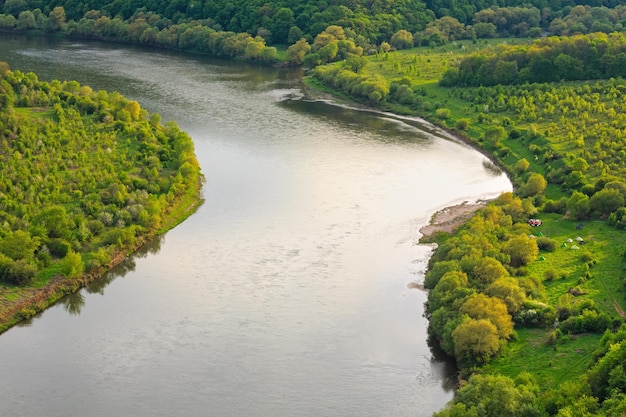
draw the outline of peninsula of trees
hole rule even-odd
[[[0,298],[0,329],[5,329],[17,321],[31,316],[65,294],[75,290],[110,267],[151,237],[182,221],[198,205],[201,176],[192,140],[172,122],[162,124],[159,114],[149,115],[139,104],[114,92],[96,91],[75,81],[40,82],[35,74],[9,70],[6,64],[0,63]]]

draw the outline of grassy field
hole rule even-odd
[[[534,375],[539,385],[543,389],[554,388],[565,381],[582,374],[593,362],[593,354],[602,336],[598,334],[586,334],[569,337],[566,336],[554,343],[550,342],[550,331],[542,329],[529,329],[525,328],[517,330],[518,340],[510,342],[502,354],[482,369],[484,373],[496,372],[514,378],[522,372],[529,372]]]

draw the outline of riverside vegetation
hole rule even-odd
[[[29,318],[55,301],[100,275],[152,237],[172,227],[187,217],[200,202],[199,193],[202,178],[191,138],[170,121],[162,125],[159,114],[149,115],[139,104],[114,92],[96,91],[75,81],[40,82],[35,74],[9,70],[8,65],[0,64],[0,332],[23,319]]]
[[[624,368],[626,347],[624,322],[626,248],[624,242],[626,187],[626,118],[624,110],[626,83],[609,63],[621,61],[626,45],[624,34],[597,34],[529,41],[511,40],[489,43],[453,42],[437,47],[378,53],[357,69],[348,62],[315,68],[310,81],[365,103],[396,112],[422,115],[489,152],[511,175],[517,192],[501,195],[452,235],[442,234],[433,238],[438,243],[425,278],[425,287],[430,290],[427,306],[430,339],[457,362],[462,377],[467,379],[449,407],[439,412],[437,416],[554,415],[562,416],[623,415],[626,411]],[[527,224],[530,218],[541,218],[542,224],[536,228]],[[578,71],[564,74],[566,62],[573,63]],[[577,81],[544,82],[564,78]],[[515,75],[504,81],[505,74]]]
[[[626,172],[624,163],[626,126],[624,92],[626,6],[619,1],[595,8],[578,2],[509,1],[506,8],[479,1],[351,1],[265,2],[240,0],[236,5],[222,0],[158,2],[8,0],[3,3],[0,29],[20,32],[35,31],[144,44],[270,64],[303,65],[314,68],[307,82],[372,106],[399,113],[420,115],[450,130],[489,153],[511,176],[517,192],[503,195],[482,210],[451,236],[444,233],[433,238],[438,244],[424,282],[430,290],[427,311],[431,340],[457,361],[463,381],[454,401],[437,416],[613,416],[626,414],[626,329],[623,325],[625,289]],[[542,226],[530,227],[529,218],[541,218]],[[559,35],[530,41],[544,34]]]

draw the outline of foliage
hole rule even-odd
[[[445,85],[486,86],[501,84],[520,84],[538,82],[553,82],[563,80],[582,80],[626,76],[626,36],[622,33],[594,33],[586,35],[577,35],[566,37],[549,37],[536,40],[530,45],[499,46],[491,50],[485,50],[463,59],[454,73],[450,73],[446,78]]]
[[[117,93],[94,91],[73,81],[41,82],[34,73],[16,71],[5,71],[0,81],[4,106],[0,111],[0,199],[3,209],[0,215],[0,278],[4,283],[26,287],[43,285],[57,274],[71,279],[81,277],[85,270],[85,259],[99,260],[97,265],[91,262],[90,267],[104,267],[110,262],[110,254],[116,251],[133,249],[137,241],[153,235],[159,230],[171,207],[187,193],[195,193],[201,178],[191,139],[172,122],[161,125],[135,102],[126,99]]]
[[[543,410],[539,401],[538,386],[529,373],[522,373],[514,380],[504,376],[486,375],[475,374],[470,378],[469,383],[459,390],[449,407],[434,415],[437,417],[469,416],[484,417],[516,416],[523,417],[543,416]]]
[[[623,93],[626,83],[620,78],[581,83],[538,84],[450,89],[434,85],[448,64],[459,61],[473,45],[460,42],[456,49],[446,45],[436,48],[382,53],[366,58],[371,62],[357,80],[382,75],[390,87],[388,96],[378,106],[408,113],[415,112],[445,126],[455,126],[459,119],[469,120],[467,136],[477,144],[494,151],[494,156],[512,175],[521,199],[504,196],[478,214],[452,236],[439,241],[425,277],[425,286],[430,289],[427,311],[430,338],[463,367],[485,363],[489,372],[504,372],[513,377],[526,368],[541,376],[544,403],[552,415],[579,407],[592,415],[615,415],[621,397],[596,398],[589,388],[574,382],[578,394],[561,392],[562,381],[580,376],[593,361],[592,353],[598,336],[591,333],[614,328],[622,319],[618,314],[624,303],[624,245],[620,230],[626,226],[626,208],[622,203],[626,173],[622,149],[626,120],[623,116]],[[469,318],[461,309],[464,303],[481,292],[487,296],[501,298],[515,323],[516,333],[533,335],[521,341],[499,338],[497,348],[493,336],[496,325],[487,318]],[[505,130],[498,140],[488,144],[484,139],[485,131],[497,126]],[[464,331],[469,320],[488,320],[474,334]],[[543,224],[536,229],[525,224],[530,217],[542,218]],[[438,108],[450,109],[450,116],[444,121],[435,114]],[[496,261],[506,270],[502,276],[486,273],[497,270]],[[331,69],[319,68],[327,75],[340,75]],[[351,90],[338,82],[337,86],[349,94]],[[547,398],[564,395],[557,403]],[[533,351],[541,355],[534,361]],[[492,259],[479,269],[485,259]]]

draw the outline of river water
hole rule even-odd
[[[75,79],[94,88],[118,91],[168,120],[174,120],[192,136],[206,181],[203,191],[205,202],[188,220],[155,241],[98,282],[0,336],[0,413],[5,417],[50,416],[246,416],[429,416],[452,398],[454,386],[453,368],[434,359],[426,341],[427,322],[422,316],[426,293],[406,285],[422,280],[431,247],[417,244],[419,229],[437,209],[459,202],[493,197],[512,188],[506,176],[489,168],[484,156],[462,144],[429,133],[390,116],[301,100],[298,71],[260,68],[180,54],[108,44],[1,35],[0,58],[14,69],[36,72],[41,79]]]

